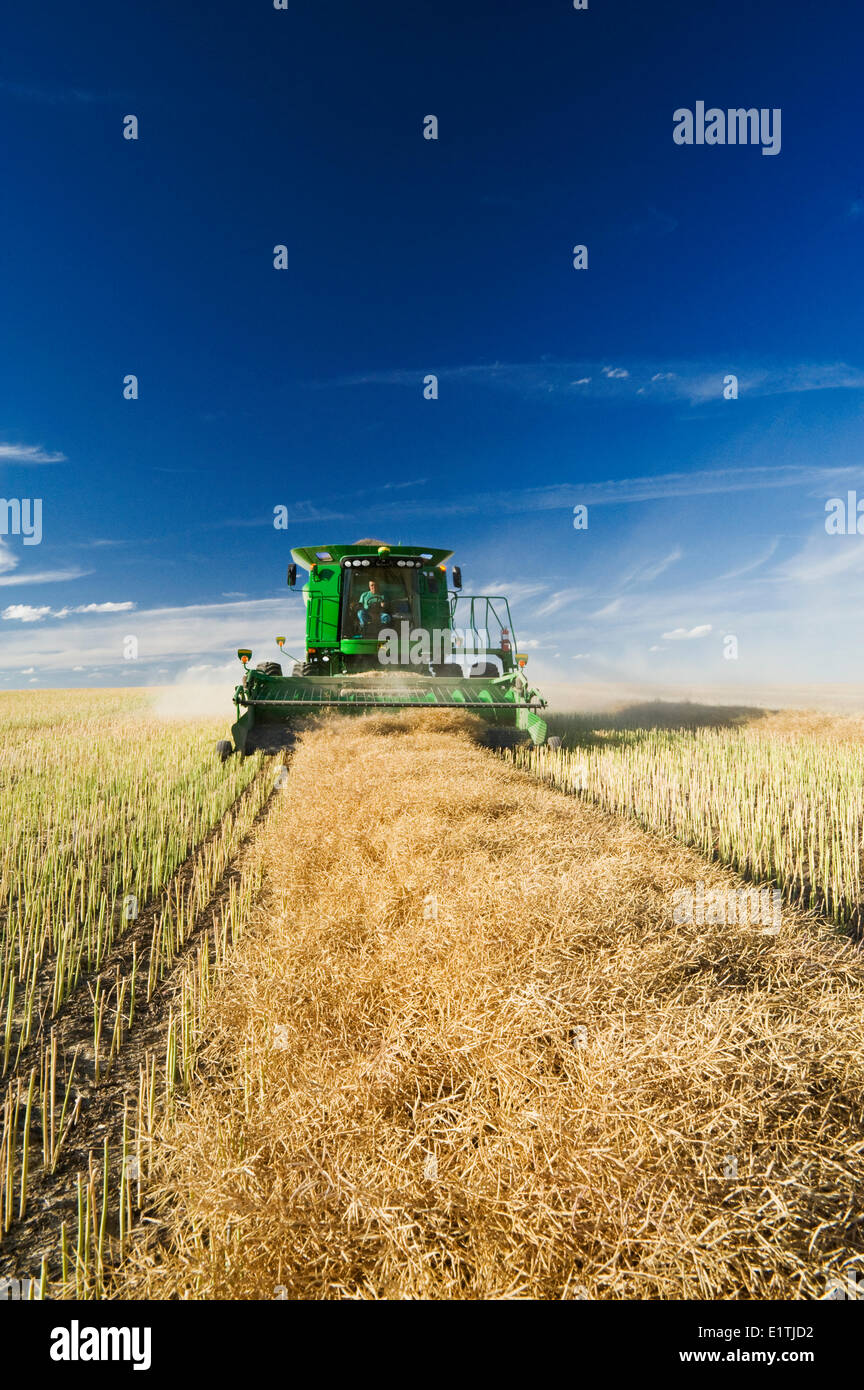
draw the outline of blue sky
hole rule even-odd
[[[169,682],[188,668],[221,673],[242,643],[269,658],[276,631],[300,646],[301,602],[283,588],[289,547],[365,536],[453,547],[469,589],[507,591],[537,680],[725,684],[864,681],[860,623],[864,537],[825,534],[825,500],[864,487],[862,462],[864,198],[860,62],[864,23],[858,6],[591,0],[585,12],[562,0],[452,0],[432,6],[292,0],[284,13],[267,0],[125,7],[94,0],[83,8],[52,1],[5,16],[0,61],[0,315],[0,496],[43,500],[42,543],[0,534],[0,687]],[[782,110],[782,147],[675,145],[673,111],[699,102]],[[139,140],[123,140],[123,116],[138,116]],[[588,270],[573,270],[573,245],[588,246]],[[122,399],[126,374],[139,377],[139,400]],[[425,115],[439,117],[439,140],[423,139]],[[426,374],[439,376],[438,400],[422,398]],[[576,504],[589,506],[587,531],[571,525]],[[289,531],[272,528],[277,505],[289,507]],[[125,636],[138,637],[138,660],[122,660]],[[273,269],[275,245],[288,246],[288,270]],[[739,377],[738,399],[722,398],[726,375]],[[738,660],[724,660],[723,638],[738,637]]]

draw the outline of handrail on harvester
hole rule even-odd
[[[502,595],[473,595],[451,592],[451,620],[454,627],[464,627],[478,638],[484,633],[488,634],[490,629],[489,616],[491,614],[501,633],[506,628],[510,635],[513,651],[518,649],[508,599]],[[468,616],[469,620],[467,624],[456,623],[457,607],[460,602],[469,604]],[[485,604],[485,615],[482,624],[477,623],[477,604]],[[503,620],[495,604],[503,606],[507,621]]]

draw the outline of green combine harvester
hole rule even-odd
[[[259,750],[277,751],[290,742],[300,720],[325,709],[350,714],[407,709],[463,709],[480,716],[499,730],[522,731],[538,746],[546,740],[546,724],[537,712],[547,704],[523,672],[528,657],[518,653],[506,597],[461,594],[461,569],[452,567],[452,589],[448,588],[446,565],[452,551],[360,541],[355,545],[293,548],[287,579],[289,587],[296,587],[298,565],[309,572],[301,590],[306,608],[306,658],[292,658],[293,668],[285,674],[280,663],[265,661],[251,667],[251,648],[238,649],[245,676],[235,692],[236,721],[232,727],[233,745],[225,740],[217,746],[222,757]],[[287,639],[275,638],[281,651]]]

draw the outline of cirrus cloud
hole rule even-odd
[[[67,456],[60,451],[50,452],[39,446],[4,443],[0,443],[0,461],[23,464],[49,464],[67,461]]]
[[[133,601],[93,603],[53,610],[48,606],[35,606],[23,604],[8,605],[0,616],[5,621],[35,622],[50,616],[56,619],[64,619],[73,614],[100,614],[122,612],[127,612],[134,609],[136,605]]]
[[[662,634],[663,640],[690,640],[699,638],[708,634],[713,629],[711,624],[696,625],[692,629],[681,628],[677,628]]]

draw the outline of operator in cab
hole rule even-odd
[[[376,618],[383,624],[389,623],[389,614],[385,612],[378,612],[385,600],[379,590],[378,582],[374,579],[370,578],[368,582],[368,589],[360,595],[357,611],[358,626],[362,632],[367,627],[372,617]]]

